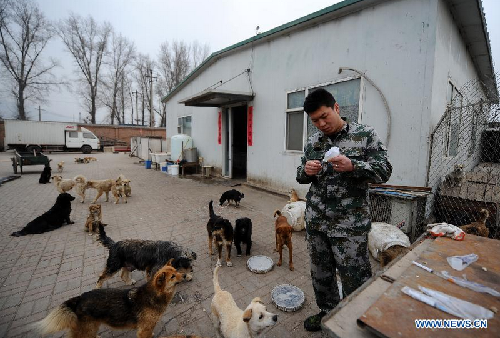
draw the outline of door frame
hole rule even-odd
[[[221,107],[222,119],[221,124],[222,140],[222,176],[228,178],[232,178],[233,176],[232,170],[233,164],[233,148],[232,146],[234,129],[233,128],[233,115],[234,113],[232,108],[237,107],[246,107],[246,115],[248,112],[249,102],[245,102]],[[248,165],[248,158],[247,160],[247,167]],[[247,146],[247,152],[248,150],[248,143]],[[247,132],[248,130],[248,124],[247,126]]]

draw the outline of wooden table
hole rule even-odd
[[[185,168],[188,167],[194,167],[196,173],[198,172],[198,168],[199,164],[198,162],[186,162],[181,165],[182,171],[182,176],[185,176]]]
[[[372,336],[387,337],[500,337],[500,313],[489,319],[487,329],[415,329],[415,319],[459,319],[414,299],[400,292],[403,286],[408,286],[418,290],[418,284],[479,305],[489,309],[493,308],[500,309],[500,299],[485,293],[479,293],[456,285],[411,264],[413,259],[437,271],[447,270],[452,276],[461,277],[464,273],[469,280],[477,282],[500,291],[500,241],[466,234],[465,240],[460,242],[447,238],[427,239],[386,271],[375,277],[360,290],[341,303],[323,319],[323,327],[334,337],[368,337]],[[452,269],[445,259],[450,256],[470,254],[476,253],[480,258],[461,272]],[[393,283],[381,279],[382,274],[395,279]]]

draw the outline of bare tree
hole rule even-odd
[[[200,45],[199,41],[194,41],[191,46],[191,70],[193,70],[199,66],[205,59],[207,59],[210,54],[210,48],[208,44]]]
[[[134,44],[120,34],[117,34],[113,31],[111,35],[111,42],[110,44],[111,50],[107,58],[106,63],[109,65],[107,74],[102,77],[103,84],[102,91],[103,94],[101,100],[104,105],[110,110],[110,116],[111,124],[114,124],[115,117],[119,124],[124,122],[125,98],[124,92],[126,68],[131,66],[135,56],[135,48]],[[117,104],[121,101],[121,114]]]
[[[84,84],[86,91],[84,98],[86,105],[88,105],[91,123],[96,123],[97,100],[99,79],[102,64],[107,51],[109,37],[112,29],[110,24],[106,22],[99,24],[90,16],[85,19],[75,14],[71,14],[69,18],[62,21],[59,25],[58,32],[66,47],[73,57],[80,72],[81,80]]]
[[[31,0],[0,0],[0,64],[5,68],[7,76],[11,83],[11,93],[17,102],[17,118],[23,120],[28,118],[25,108],[25,101],[42,102],[52,88],[61,84],[52,73],[53,69],[59,65],[57,61],[53,59],[46,61],[42,60],[41,55],[50,39],[55,35],[54,27],[45,17],[36,3]]]
[[[136,82],[139,87],[142,94],[142,125],[144,125],[145,119],[145,110],[149,110],[150,100],[150,75],[151,71],[155,71],[156,67],[156,63],[151,59],[149,55],[139,53],[136,59],[134,77]]]

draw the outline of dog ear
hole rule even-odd
[[[161,289],[165,283],[166,279],[166,272],[162,272],[158,274],[156,280],[155,279],[155,284],[157,288]]]
[[[171,258],[167,263],[166,265],[169,266],[173,266],[172,263],[174,260],[174,258]]]
[[[253,309],[249,308],[245,310],[243,314],[243,318],[242,316],[244,322],[249,322],[252,316],[252,310]]]

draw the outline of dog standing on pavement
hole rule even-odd
[[[70,331],[70,337],[92,338],[97,337],[97,333],[102,323],[114,329],[137,329],[137,338],[152,338],[153,330],[175,294],[177,284],[182,281],[183,275],[171,266],[170,262],[159,270],[155,274],[147,283],[137,288],[127,289],[105,289],[88,291],[79,296],[71,298],[50,312],[48,316],[36,323],[37,328],[43,335],[66,330]]]
[[[294,202],[300,201],[299,200],[299,198],[295,190],[295,189],[292,188],[290,191],[290,198],[289,203]]]
[[[234,202],[237,207],[242,198],[244,198],[244,194],[234,189],[232,189],[227,191],[222,194],[219,200],[221,206],[227,201],[229,205],[232,200]]]
[[[130,179],[126,179],[122,173],[118,178],[122,183],[123,189],[126,197],[130,197],[131,195],[131,188],[130,184],[131,180]]]
[[[293,228],[289,224],[285,216],[283,216],[279,210],[275,210],[274,217],[278,216],[275,221],[276,249],[275,249],[279,254],[279,260],[277,266],[282,266],[282,256],[283,246],[287,245],[289,253],[289,267],[290,271],[294,271],[294,268],[292,258],[293,249],[292,242],[292,236]]]
[[[64,167],[64,163],[66,162],[62,161],[58,163],[57,164],[58,169],[57,167],[57,169],[58,173],[62,173]]]
[[[85,199],[85,194],[87,187],[87,179],[82,175],[78,175],[73,178],[73,179],[75,187],[75,192],[76,190],[77,195],[79,195],[81,199],[81,203],[84,203]]]
[[[64,193],[70,190],[74,187],[75,183],[72,179],[64,179],[59,175],[55,175],[51,177],[55,186],[59,193]]]
[[[109,193],[111,190],[113,194],[116,190],[112,191],[113,187],[113,185],[117,185],[116,184],[115,180],[110,179],[106,179],[104,180],[89,180],[88,179],[86,188],[92,188],[97,190],[97,194],[95,198],[92,203],[96,203],[96,202],[105,192],[106,196],[106,202],[110,201],[109,200]]]
[[[196,253],[173,242],[167,241],[135,240],[126,240],[115,242],[106,235],[103,224],[99,224],[99,236],[98,240],[104,246],[109,249],[109,254],[104,271],[103,271],[96,284],[96,288],[101,288],[104,281],[112,277],[117,271],[121,269],[121,276],[123,281],[128,285],[135,284],[136,281],[130,278],[130,272],[136,269],[146,272],[147,279],[154,274],[159,268],[171,260],[171,264],[175,269],[184,274],[187,281],[192,280],[192,260],[196,260]]]
[[[245,218],[240,218],[236,220],[235,224],[234,239],[234,243],[236,247],[237,251],[237,255],[238,257],[242,255],[241,244],[242,243],[246,244],[246,256],[250,255],[252,243],[251,234],[252,236],[252,223],[251,219],[244,217]]]
[[[231,256],[231,250],[232,244],[234,237],[234,231],[230,221],[222,217],[215,214],[213,208],[213,201],[209,201],[209,220],[207,224],[209,254],[213,255],[212,246],[214,239],[217,247],[218,255],[217,266],[221,266],[222,251],[222,247],[225,246],[226,248],[226,264],[228,267],[232,267]]]
[[[259,297],[254,298],[244,311],[239,308],[230,293],[221,289],[218,279],[218,273],[219,267],[217,266],[214,271],[213,283],[214,285],[214,296],[212,300],[211,307],[212,319],[217,333],[221,333],[224,338],[250,338],[258,336],[265,329],[277,323],[277,315],[267,311],[265,306],[262,302]]]

